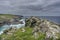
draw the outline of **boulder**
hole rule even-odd
[[[27,19],[26,20],[26,26],[34,28],[33,31],[33,33],[37,32],[41,32],[46,34],[46,38],[52,38],[53,36],[53,39],[58,39],[58,35],[56,34],[60,34],[60,26],[57,24],[53,22],[49,22],[51,21],[45,19],[41,19],[37,17],[31,17]]]

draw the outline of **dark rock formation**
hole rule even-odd
[[[8,24],[9,25],[14,22],[15,23],[17,24],[18,23],[20,22],[18,21],[24,17],[20,15],[16,15],[6,14],[0,14],[0,26],[5,25],[3,24]],[[11,21],[12,20],[14,21]]]
[[[49,21],[49,20],[37,18],[38,17],[31,17],[27,19],[26,20],[26,26],[29,27],[33,27],[33,29],[34,27],[33,32],[41,32],[46,34],[46,38],[52,38],[53,37],[55,39],[59,38],[58,37],[57,33],[58,34],[60,34],[60,26],[54,23]]]
[[[3,26],[4,25],[4,21],[0,21],[0,26]]]

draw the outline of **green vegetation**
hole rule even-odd
[[[24,29],[27,31],[23,32],[22,33],[22,28],[16,30],[12,35],[4,34],[0,35],[0,40],[4,40],[2,39],[6,40],[45,40],[45,34],[41,33],[37,33],[39,34],[39,37],[36,39],[35,38],[33,34],[32,33],[33,28],[25,27]],[[48,39],[51,40],[53,40],[53,38]],[[56,40],[60,40],[60,38],[58,39]]]
[[[59,37],[58,39],[55,40],[60,40],[60,34],[59,33],[60,31],[56,28],[56,26],[59,28],[59,26],[58,25],[56,25],[53,23],[50,25],[50,22],[45,20],[40,20],[40,19],[33,17],[29,19],[26,19],[26,24],[24,28],[20,28],[20,29],[14,29],[14,28],[11,28],[10,30],[7,31],[5,30],[4,33],[2,35],[0,35],[0,40],[54,40],[55,39],[55,37],[53,37],[53,36],[56,36]],[[52,30],[50,30],[48,29],[48,27],[50,28],[51,27],[52,28],[53,27],[53,31],[54,29],[57,29],[57,31],[59,31],[58,33],[57,32],[55,32],[57,34],[52,36],[52,37],[47,37],[46,34],[52,32]],[[10,15],[10,18],[12,18],[13,16]],[[25,29],[25,31],[23,32],[23,30],[22,29]],[[54,27],[52,26],[51,25],[55,25]],[[45,28],[47,28],[47,31],[46,30]],[[4,15],[4,16],[7,16],[7,15]],[[49,34],[52,35],[52,34]],[[40,24],[42,24],[40,25]],[[48,32],[46,33],[46,32]],[[9,16],[8,17],[9,17]],[[47,24],[48,23],[48,24]],[[42,25],[42,26],[41,26]],[[49,26],[48,25],[49,25]],[[49,30],[49,31],[48,31]],[[54,31],[53,32],[54,32]]]
[[[14,16],[10,14],[0,14],[0,20],[8,19],[12,19]]]
[[[15,30],[17,31],[13,33],[13,35],[2,34],[0,37],[0,38],[4,39],[3,38],[6,40],[44,40],[45,38],[45,34],[39,33],[39,38],[35,39],[33,33],[32,35],[32,30],[34,29],[30,28],[27,27],[23,29],[27,30],[24,32],[22,32],[22,28],[21,28],[17,30]]]

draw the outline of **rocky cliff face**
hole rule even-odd
[[[20,15],[16,15],[6,14],[0,14],[0,25],[9,24],[11,24],[11,22],[14,21],[18,20],[23,18],[24,17]],[[12,20],[12,21],[11,21],[11,20]]]
[[[37,18],[38,17],[31,17],[27,19],[26,20],[26,26],[34,28],[33,29],[34,34],[36,32],[41,32],[46,34],[46,38],[52,38],[53,36],[54,40],[59,38],[60,32],[60,26],[59,25],[49,21],[49,20]]]

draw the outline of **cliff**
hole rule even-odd
[[[45,19],[41,19],[37,17],[31,17],[27,19],[26,20],[26,26],[28,27],[32,27],[33,29],[33,33],[39,32],[44,33],[46,34],[46,38],[52,38],[53,36],[54,39],[58,39],[60,34],[60,26],[57,24],[53,22],[49,22],[51,21]]]
[[[41,19],[37,17],[31,17],[26,19],[26,23],[25,27],[23,27],[19,29],[13,28],[8,29],[10,30],[5,30],[3,34],[0,36],[1,40],[60,40],[60,26],[59,25],[55,23],[45,19]]]
[[[6,14],[0,14],[0,25],[3,24],[1,25],[6,24],[10,24],[12,19],[14,22],[16,19],[20,19],[24,16],[19,15],[18,17],[18,15]]]

